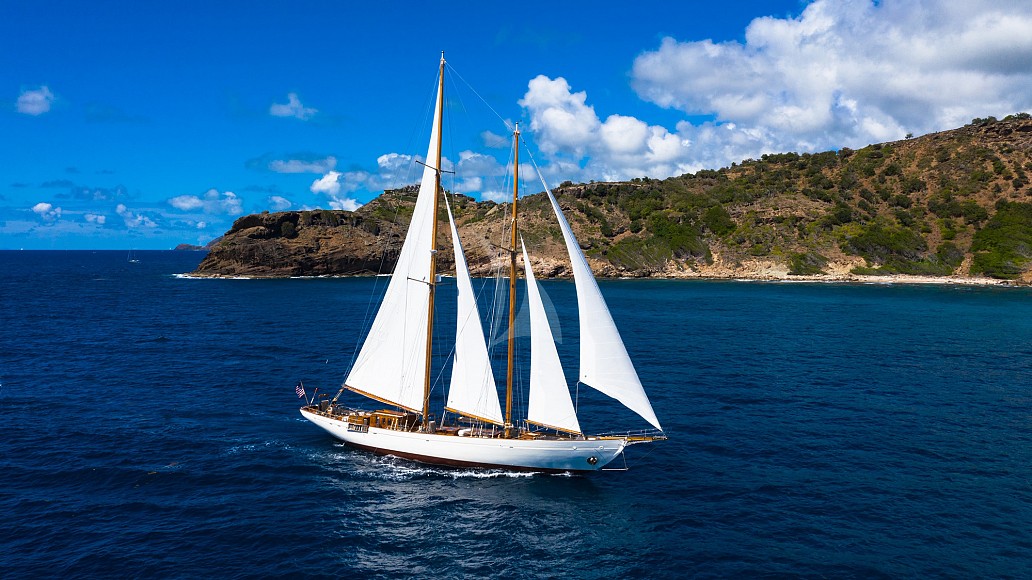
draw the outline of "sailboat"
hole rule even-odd
[[[587,435],[582,432],[525,245],[520,238],[517,219],[520,134],[518,124],[513,133],[514,149],[513,192],[509,246],[509,313],[507,367],[504,414],[499,397],[469,271],[453,215],[441,186],[441,172],[445,61],[442,53],[433,124],[428,151],[413,215],[395,268],[370,330],[339,392],[331,399],[311,400],[299,410],[304,417],[352,447],[435,465],[547,472],[584,472],[604,469],[630,445],[666,439],[586,259],[554,195],[545,187],[569,252],[576,288],[581,339],[579,381],[613,398],[648,422],[654,429],[616,434]],[[441,421],[430,412],[431,364],[437,273],[439,199],[444,198],[455,261],[457,296],[456,336],[450,384]],[[513,421],[513,401],[517,255],[522,253],[530,318],[530,378],[525,422]],[[353,408],[337,403],[345,390],[391,407],[375,410]]]

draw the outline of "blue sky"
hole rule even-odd
[[[182,243],[207,243],[243,214],[267,210],[359,207],[384,189],[416,181],[413,158],[425,152],[426,118],[441,49],[450,65],[445,157],[456,172],[448,188],[484,199],[498,198],[508,150],[494,143],[507,129],[479,99],[507,120],[520,120],[548,183],[678,175],[779,151],[817,151],[890,140],[960,126],[976,117],[1032,110],[1032,6],[1023,1],[845,0],[668,3],[644,2],[530,2],[510,9],[470,2],[445,3],[435,10],[425,3],[255,2],[3,2],[0,14],[0,249],[163,249]]]

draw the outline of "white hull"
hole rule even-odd
[[[349,423],[338,418],[328,417],[301,409],[302,415],[337,438],[356,447],[426,463],[451,466],[505,468],[535,471],[596,471],[608,464],[624,450],[628,440],[621,437],[588,437],[582,440],[562,439],[513,439],[463,436],[387,429],[369,426],[364,430],[349,430]]]

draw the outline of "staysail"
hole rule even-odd
[[[580,381],[619,401],[658,429],[663,430],[646,395],[593,274],[570,226],[551,191],[545,189],[560,225],[570,258],[575,281],[578,304],[580,332]]]
[[[542,426],[578,434],[581,430],[572,401],[547,317],[525,245],[521,239],[526,278],[530,316],[531,351],[530,362],[530,380],[528,400],[527,421]]]
[[[430,288],[428,280],[433,242],[434,201],[437,194],[436,169],[425,165],[411,221],[395,269],[368,335],[345,382],[345,386],[364,395],[414,411],[419,412],[423,406],[426,359],[428,300]],[[439,149],[439,121],[442,93],[439,88],[432,132],[426,160],[434,160]]]
[[[450,226],[455,258],[457,297],[457,320],[454,359],[446,410],[499,425],[504,425],[494,377],[467,264],[452,213],[446,196],[445,200]]]

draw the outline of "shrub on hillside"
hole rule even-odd
[[[1021,275],[1027,265],[1032,259],[1032,204],[1017,202],[1001,201],[996,204],[996,212],[974,236],[971,249],[973,256],[971,272],[1001,279],[1014,279]]]

